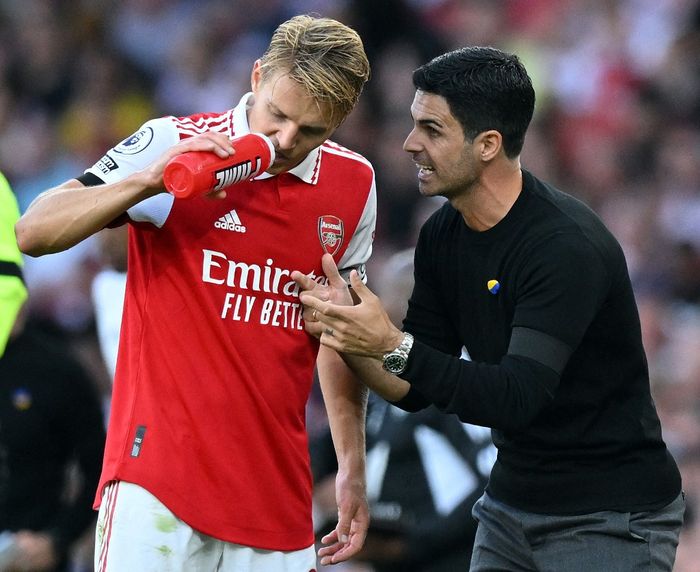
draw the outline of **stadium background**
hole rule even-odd
[[[149,117],[232,108],[249,86],[249,71],[277,24],[295,13],[313,12],[352,24],[362,35],[374,72],[358,107],[333,139],[368,156],[377,168],[379,216],[372,272],[394,253],[414,243],[417,227],[439,202],[424,199],[417,193],[415,168],[401,145],[410,128],[411,70],[439,52],[468,44],[491,45],[519,53],[531,74],[538,94],[536,114],[524,147],[523,166],[587,202],[602,216],[625,249],[639,305],[654,394],[667,442],[681,465],[689,507],[676,567],[677,572],[700,571],[700,529],[695,518],[700,500],[700,3],[695,0],[267,0],[0,0],[0,166],[13,186],[22,210],[43,190],[77,175]],[[90,287],[103,262],[96,237],[64,253],[27,261],[26,275],[31,294],[30,314],[44,329],[69,343],[92,372],[106,399],[110,392],[109,374],[98,349]],[[310,405],[310,431],[320,431],[325,421],[315,400]]]

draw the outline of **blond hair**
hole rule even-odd
[[[319,105],[330,112],[332,123],[337,126],[348,116],[356,104],[365,83],[369,78],[370,66],[361,40],[357,32],[336,20],[305,15],[294,17],[280,25],[273,34],[269,47],[261,58],[261,69],[263,80],[280,70],[303,86]]]

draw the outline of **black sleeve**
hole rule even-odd
[[[391,402],[391,404],[407,412],[417,412],[431,405],[431,402],[424,397],[412,384],[408,393],[400,400],[395,402]]]
[[[416,339],[410,355],[407,368],[402,377],[443,412],[456,414],[461,421],[503,430],[526,427],[542,408],[550,402],[559,380],[558,374],[549,368],[529,358],[507,355],[496,365],[467,361],[442,353]]]
[[[414,287],[408,303],[408,311],[403,324],[404,330],[412,333],[416,338],[433,347],[452,355],[459,355],[459,345],[456,341],[457,335],[451,323],[446,317],[448,313],[439,296],[435,295],[436,287],[430,278],[433,274],[429,264],[431,257],[426,254],[425,235],[429,232],[426,225],[422,230],[414,258]],[[409,393],[400,400],[391,404],[407,412],[417,412],[429,406],[432,402],[428,399],[415,387],[411,386]]]
[[[445,412],[455,413],[462,421],[504,430],[520,429],[529,425],[532,420],[552,399],[567,360],[580,341],[599,308],[609,287],[609,278],[598,252],[580,235],[566,235],[549,238],[546,248],[539,249],[535,256],[527,261],[518,284],[513,325],[519,328],[517,342],[498,364],[463,361],[454,355],[456,343],[448,341],[455,335],[445,324],[449,309],[440,310],[439,304],[440,290],[432,286],[426,276],[438,274],[421,257],[430,262],[429,249],[424,247],[416,252],[416,283],[412,299],[421,301],[420,305],[410,305],[405,327],[416,337],[403,378],[421,395]],[[543,339],[551,342],[549,351],[541,352],[540,343]],[[434,318],[437,327],[425,321]],[[442,317],[430,315],[442,312]]]
[[[58,550],[64,552],[94,521],[95,513],[92,507],[101,469],[105,438],[104,422],[101,403],[95,385],[82,366],[72,359],[66,361],[56,382],[62,388],[63,396],[56,422],[64,438],[69,444],[80,475],[78,492],[72,500],[63,504],[48,528]]]

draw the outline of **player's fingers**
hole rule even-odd
[[[295,270],[289,275],[295,283],[299,286],[301,290],[305,291],[309,291],[314,289],[317,284],[314,280],[307,275],[299,271]]]
[[[306,291],[300,293],[299,298],[304,307],[310,309],[312,316],[314,311],[316,312],[315,317],[316,320],[333,327],[332,321],[338,316],[337,311],[338,307],[321,299],[314,293]]]
[[[340,542],[344,544],[348,542],[351,530],[351,519],[348,515],[346,511],[340,510],[339,515],[338,522],[336,527],[337,537]],[[329,335],[333,335],[332,331]]]
[[[303,306],[313,314],[314,311],[316,311],[316,319],[321,321],[323,313],[323,308],[326,304],[324,301],[320,300],[315,296],[307,291],[303,291],[300,293],[299,300]]]
[[[347,560],[351,558],[361,551],[364,543],[364,536],[357,534],[352,534],[349,541],[340,547],[342,548],[331,556],[331,561],[335,564]]]
[[[322,266],[324,273],[329,280],[330,285],[335,288],[342,288],[346,286],[345,282],[341,276],[334,259],[330,254],[326,253],[322,256]]]
[[[331,564],[337,564],[344,561],[348,560],[358,553],[362,547],[362,545],[356,546],[349,543],[344,545],[340,545],[343,546],[329,558]]]
[[[325,555],[321,556],[319,553],[320,559],[320,561],[323,566],[328,566],[333,564],[334,563],[333,559],[333,555]]]
[[[223,148],[229,149],[232,152],[236,151],[231,143],[231,139],[223,133],[218,132],[214,131],[207,131],[192,139],[200,138],[199,139],[211,141]]]
[[[319,549],[318,554],[320,558],[323,565],[329,565],[335,563],[336,554],[341,551],[344,545],[337,542],[333,542],[332,544],[323,547]]]
[[[356,532],[351,533],[349,541],[346,543],[338,543],[335,545],[338,549],[332,553],[328,553],[328,564],[336,564],[350,559],[360,552],[362,549],[366,535],[366,529],[364,533]]]
[[[194,151],[208,151],[216,153],[220,158],[227,158],[235,153],[234,149],[229,138],[223,134],[210,131],[185,140],[179,145],[175,147],[179,152]]]
[[[222,190],[211,192],[204,196],[209,199],[220,200],[226,198],[227,194],[226,190],[222,188]]]
[[[305,323],[318,322],[316,315],[316,310],[313,309],[303,304],[302,305],[302,317]]]
[[[310,292],[307,291],[300,293],[300,302],[305,306],[317,311],[316,316],[318,321],[320,321],[332,328],[337,329],[349,320],[348,313],[352,311],[352,306],[342,306],[325,301]]]
[[[337,529],[335,529],[330,532],[321,538],[321,543],[325,545],[329,545],[338,541],[337,533]],[[329,547],[325,547],[327,548],[323,548],[320,550],[324,550]]]

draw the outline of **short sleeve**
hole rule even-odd
[[[347,248],[338,265],[340,273],[347,282],[349,278],[350,271],[354,269],[357,270],[363,282],[367,282],[366,269],[366,264],[371,255],[376,225],[376,185],[374,177],[372,175],[371,185],[363,211],[360,220]]]
[[[148,121],[138,130],[111,149],[96,163],[84,172],[97,177],[106,184],[114,183],[122,180],[133,173],[145,168],[152,163],[168,149],[179,142],[179,137],[176,127],[169,116]],[[127,211],[130,219],[137,222],[148,222],[159,227],[163,225],[169,214],[174,200],[173,196],[167,193],[161,193],[145,200],[132,207]]]

